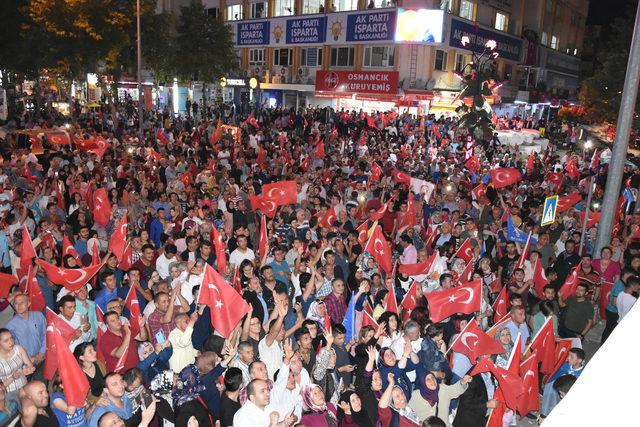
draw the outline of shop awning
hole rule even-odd
[[[427,90],[407,89],[403,89],[404,95],[403,100],[408,101],[430,101],[434,99],[434,92]]]

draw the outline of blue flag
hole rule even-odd
[[[629,187],[625,187],[623,191],[623,196],[625,201],[627,202],[631,202],[635,201],[635,197],[632,191]]]
[[[491,177],[489,173],[488,173],[483,176],[482,181],[483,184],[488,185],[490,181]]]
[[[515,227],[511,219],[511,216],[508,212],[507,217],[507,239],[522,244],[526,244],[528,237],[528,233],[525,232]],[[531,245],[535,245],[538,239],[531,237]]]
[[[350,301],[347,309],[345,315],[344,319],[342,323],[346,330],[345,343],[348,343],[352,338],[356,337],[356,331],[355,308],[355,296],[353,292],[352,292]]]

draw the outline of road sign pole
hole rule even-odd
[[[595,184],[595,177],[596,176],[592,175],[589,182],[589,189],[586,206],[584,218],[582,226],[580,242],[578,254],[582,256],[582,251],[585,239],[586,231],[591,203],[593,193],[593,189]]]
[[[604,197],[602,204],[601,217],[599,222],[596,246],[594,252],[598,255],[601,248],[609,244],[614,221],[616,208],[622,182],[624,166],[626,161],[627,149],[635,109],[638,87],[640,80],[640,4],[636,11],[636,16],[623,90],[618,116],[615,142],[612,148],[612,157],[609,165]]]

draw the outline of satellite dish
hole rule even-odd
[[[426,87],[426,89],[429,90],[433,90],[436,84],[436,80],[435,79],[431,79],[427,82]]]

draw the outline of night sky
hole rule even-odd
[[[593,25],[606,25],[612,22],[616,17],[625,15],[629,11],[632,6],[637,5],[638,0],[590,0],[589,14],[588,16],[587,23]]]

